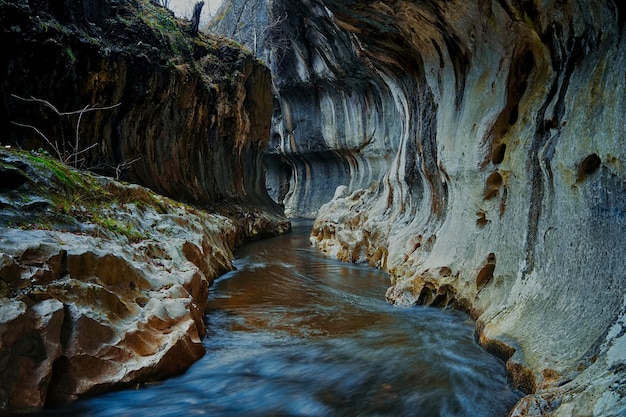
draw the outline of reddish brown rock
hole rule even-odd
[[[27,410],[43,406],[47,399],[47,392],[50,386],[54,364],[62,356],[61,337],[62,326],[65,319],[63,303],[53,299],[45,300],[37,303],[16,301],[4,298],[0,300],[0,410],[17,409]]]

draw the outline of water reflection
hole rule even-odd
[[[463,313],[426,308],[397,309],[383,301],[388,279],[385,274],[362,266],[345,264],[324,258],[308,245],[308,226],[295,226],[292,234],[248,245],[237,253],[236,270],[219,279],[212,289],[208,313],[207,354],[184,375],[137,390],[124,391],[81,401],[63,409],[46,411],[46,415],[105,416],[406,416],[505,416],[519,396],[508,387],[502,362],[484,352],[473,340],[473,325]]]

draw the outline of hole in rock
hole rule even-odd
[[[594,153],[587,156],[580,164],[578,168],[578,174],[577,181],[581,181],[598,170],[601,165],[601,158],[595,153]]]
[[[422,288],[419,295],[417,303],[419,305],[430,305],[435,295],[435,290],[431,285],[427,283]]]
[[[489,283],[493,278],[493,274],[495,269],[496,263],[496,257],[494,253],[490,253],[487,258],[486,264],[483,267],[479,272],[476,279],[476,284],[478,289],[480,289]]]
[[[432,301],[431,306],[433,307],[446,308],[450,302],[454,299],[455,293],[452,287],[448,285],[443,285],[437,290],[437,294],[434,300]]]
[[[510,113],[508,123],[509,121],[509,125],[513,125],[517,122],[518,118],[519,105],[516,103],[512,108]]]
[[[500,164],[503,162],[506,150],[506,144],[503,143],[496,145],[492,152],[492,163],[495,165]]]
[[[527,88],[527,80],[535,66],[535,61],[533,53],[530,51],[526,51],[522,57],[517,61],[517,69],[518,67],[517,76],[517,98],[519,99],[525,92]]]
[[[482,211],[480,211],[476,213],[478,217],[476,221],[476,223],[479,227],[483,227],[487,225],[489,222],[489,221],[486,216],[486,212]]]
[[[446,267],[441,267],[439,271],[440,276],[445,277],[449,277],[452,273],[452,271],[449,267],[445,266]]]
[[[493,264],[486,264],[481,270],[477,276],[476,280],[476,284],[479,289],[483,287],[489,282],[490,282],[493,277],[493,273],[495,269],[495,265]]]
[[[0,189],[14,189],[19,187],[27,182],[28,178],[16,169],[1,167],[0,165]]]
[[[484,192],[484,199],[489,200],[495,198],[498,194],[503,181],[501,174],[497,172],[492,172],[494,173],[490,174],[486,181]]]

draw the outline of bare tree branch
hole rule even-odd
[[[11,93],[11,96],[20,100],[28,102],[35,102],[43,104],[53,110],[57,115],[62,116],[69,116],[83,113],[88,112],[104,110],[109,110],[117,107],[121,105],[121,102],[110,106],[100,107],[87,105],[84,109],[80,110],[73,111],[67,112],[61,112],[53,105],[49,101],[32,97],[28,98],[24,98]]]
[[[70,155],[68,160],[64,161],[66,163],[74,157],[76,157],[81,154],[86,152],[94,148],[98,145],[98,143],[94,143],[88,147],[79,151],[75,152],[74,153]]]
[[[84,113],[89,108],[88,104],[80,113],[76,124],[75,141],[75,145],[74,149],[75,153],[75,157],[77,158],[78,153],[77,155],[76,151],[79,147],[80,137],[79,135],[80,127],[81,120]],[[76,159],[74,165],[75,166],[79,165],[78,164],[77,159]]]
[[[23,124],[12,121],[11,123],[18,126],[32,129],[36,132],[50,145],[57,155],[57,159],[62,160],[63,160],[62,154],[56,142],[54,143],[47,138],[47,136],[34,126],[25,124]]]
[[[125,161],[117,165],[115,169],[116,175],[116,179],[119,180],[122,172],[133,164],[133,163],[138,161],[142,159],[142,157],[138,157],[130,161]]]
[[[75,130],[74,145],[62,143],[62,147],[59,146],[58,142],[50,140],[43,132],[33,125],[19,123],[12,121],[11,123],[17,126],[33,129],[36,133],[40,135],[56,154],[56,158],[64,163],[69,164],[76,168],[83,168],[86,158],[79,158],[79,156],[96,147],[97,143],[91,145],[83,149],[80,149],[80,129],[84,114],[88,112],[113,109],[121,105],[120,103],[110,106],[102,107],[87,105],[81,110],[66,112],[61,112],[49,101],[32,97],[26,98],[11,94],[12,97],[27,102],[32,102],[41,104],[55,112],[59,117],[68,116],[72,116],[79,115],[75,125]]]

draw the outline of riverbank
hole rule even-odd
[[[206,330],[203,318],[209,286],[216,277],[232,269],[232,251],[241,240],[289,231],[290,225],[284,218],[256,209],[249,214],[230,218],[176,202],[137,185],[131,185],[69,168],[45,154],[0,150],[0,177],[2,185],[0,201],[0,360],[4,364],[0,372],[0,413],[34,410],[45,405],[69,402],[87,394],[95,394],[151,380],[161,379],[181,373],[205,353],[202,340]],[[238,213],[246,213],[245,207],[240,207]]]

